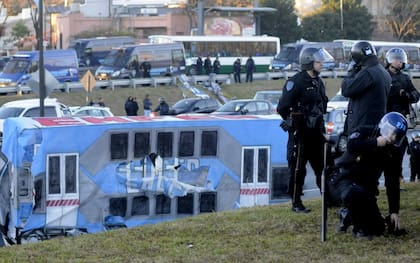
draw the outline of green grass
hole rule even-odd
[[[420,183],[404,184],[401,199],[401,214],[402,226],[408,230],[408,235],[399,237],[390,236],[376,237],[371,240],[353,238],[350,233],[342,234],[336,233],[335,228],[338,222],[335,207],[328,210],[327,242],[320,242],[321,204],[319,197],[305,202],[312,212],[308,214],[295,214],[290,209],[290,203],[241,209],[233,211],[205,214],[169,222],[126,229],[122,229],[76,237],[57,238],[37,243],[0,248],[0,262],[420,262]],[[382,188],[380,195],[379,202],[382,211],[387,211],[385,193]]]

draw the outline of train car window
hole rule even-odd
[[[65,156],[65,193],[76,193],[77,191],[76,186],[77,180],[76,175],[77,177],[77,171],[78,167],[77,160],[77,156],[75,155],[69,155]]]
[[[48,160],[48,194],[60,194],[60,157],[58,156],[50,156]]]
[[[169,214],[171,211],[171,200],[169,197],[162,194],[156,196],[156,214]]]
[[[269,161],[268,156],[268,149],[264,148],[260,149],[258,149],[258,183],[260,183],[267,182],[268,178],[268,165]]]
[[[244,150],[243,169],[243,183],[253,183],[254,181],[253,173],[254,171],[254,149],[246,149]]]
[[[185,196],[179,197],[178,198],[178,202],[177,213],[180,214],[193,214],[194,201],[194,197],[192,193],[190,193]]]
[[[205,213],[212,212],[216,211],[216,192],[204,192],[200,194],[200,213]]]
[[[157,153],[163,158],[168,157],[172,157],[173,155],[173,133],[171,132],[159,132],[157,138]]]
[[[128,134],[126,133],[119,133],[117,134],[111,134],[111,146],[110,144],[111,150],[111,160],[122,159],[127,159],[128,153]]]
[[[194,132],[192,131],[182,131],[184,132],[180,132],[179,146],[179,150],[178,155],[181,157],[193,156],[194,154]]]
[[[121,198],[111,198],[109,201],[109,211],[110,215],[117,216],[125,217],[126,216],[127,204],[127,198],[123,197]]]
[[[132,201],[132,209],[131,214],[132,216],[137,215],[148,215],[149,213],[149,198],[146,196],[137,196],[139,197],[134,197]]]
[[[142,158],[150,153],[150,133],[148,132],[138,132],[140,133],[135,133],[134,150],[134,157],[137,158]]]
[[[217,154],[217,146],[218,140],[217,135],[217,131],[204,131],[202,132],[201,141],[201,155],[204,156],[216,156]]]

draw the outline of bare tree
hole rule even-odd
[[[420,27],[420,2],[411,0],[391,0],[390,5],[390,14],[387,19],[386,23],[394,37],[395,37],[399,40],[407,40],[410,38],[418,38],[420,33],[415,30]]]

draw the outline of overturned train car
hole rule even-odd
[[[0,216],[1,234],[5,243],[22,243],[46,239],[56,236],[98,232],[120,227],[131,227],[160,222],[203,213],[227,210],[248,206],[265,205],[283,196],[287,174],[286,153],[287,134],[279,128],[280,118],[274,116],[203,116],[155,117],[151,118],[140,116],[127,117],[31,118],[10,118],[5,121],[2,150],[0,188]]]

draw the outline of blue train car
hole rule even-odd
[[[278,127],[282,120],[277,115],[267,116],[204,116],[114,117],[22,118],[8,118],[5,122],[2,150],[0,186],[0,227],[3,238],[11,243],[23,243],[34,240],[43,240],[54,236],[81,233],[94,233],[120,227],[131,227],[156,223],[199,214],[259,205],[267,205],[281,198],[284,186],[281,182],[287,174],[286,148],[287,134]]]

